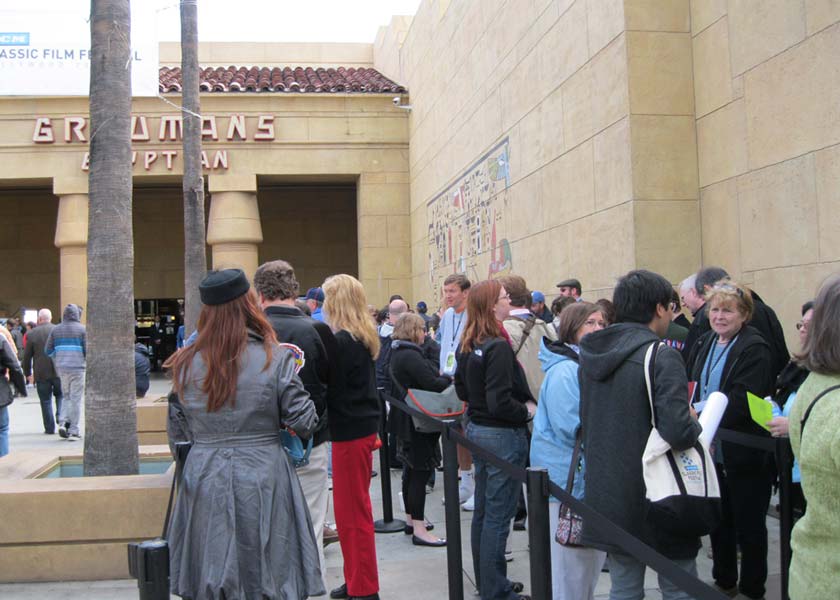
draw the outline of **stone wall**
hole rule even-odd
[[[50,308],[57,322],[61,314],[59,295],[59,250],[54,246],[58,202],[48,189],[19,189],[15,190],[0,190],[0,204],[3,208],[0,220],[0,253],[2,257],[3,273],[0,277],[0,316],[15,315],[22,306],[29,309]]]
[[[514,2],[423,1],[394,62],[397,35],[381,32],[374,47],[374,64],[407,85],[411,93],[410,137],[412,266],[415,296],[437,303],[443,276],[462,269],[475,281],[512,271],[524,276],[532,287],[554,296],[556,281],[574,275],[582,280],[588,298],[608,295],[617,277],[638,264],[657,269],[676,281],[684,271],[696,268],[700,259],[689,10],[687,1],[661,3],[615,0],[597,0]]]
[[[840,113],[837,109],[840,99],[840,2],[829,0],[743,0],[736,2],[692,1],[692,28],[703,263],[723,265],[733,276],[754,287],[778,311],[792,349],[798,348],[793,323],[798,319],[800,304],[812,297],[823,278],[840,268]]]
[[[303,294],[308,288],[320,286],[327,276],[340,272],[358,276],[357,233],[354,227],[347,227],[356,221],[356,189],[354,185],[339,186],[315,185],[309,186],[260,186],[258,193],[260,218],[262,223],[263,241],[259,248],[259,263],[280,259],[286,260],[293,265]]]
[[[410,145],[412,274],[415,296],[436,304],[442,276],[460,269],[476,280],[513,270],[550,296],[558,279],[577,275],[589,299],[609,294],[617,276],[636,266],[657,270],[676,283],[703,264],[720,264],[757,290],[790,326],[802,301],[812,295],[824,276],[840,267],[840,116],[835,108],[840,100],[840,4],[835,0],[562,0],[471,2],[463,0],[424,0],[404,35],[405,22],[395,20],[374,43],[374,64],[411,90]]]

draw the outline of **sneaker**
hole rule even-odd
[[[462,510],[470,512],[475,510],[475,502],[474,495],[471,495],[467,500],[467,501],[462,504]]]
[[[58,433],[61,438],[66,439],[68,438],[67,425],[65,424],[61,424],[58,429]]]
[[[461,472],[461,479],[459,487],[459,502],[462,503],[467,502],[469,498],[471,498],[474,492],[474,484],[473,473],[470,471]]]
[[[526,519],[524,516],[522,519],[518,519],[514,520],[513,529],[515,531],[525,531],[526,529]]]
[[[513,551],[511,550],[506,549],[504,555],[506,563],[507,562],[511,562],[514,560]]]
[[[68,436],[67,440],[72,442],[73,441],[80,441],[81,439],[81,435],[77,433],[73,433]]]

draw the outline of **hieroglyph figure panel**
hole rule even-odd
[[[511,179],[509,156],[509,140],[505,138],[467,169],[450,185],[427,204],[428,242],[428,274],[434,298],[440,298],[443,278],[452,273],[466,273],[472,282],[510,272],[512,265],[512,257],[505,229],[505,206]]]

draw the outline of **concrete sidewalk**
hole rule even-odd
[[[440,599],[448,597],[446,548],[413,547],[410,537],[397,533],[376,535],[378,563],[382,598],[388,600]],[[58,596],[63,600],[125,600],[138,598],[136,582],[129,580],[108,581],[32,583],[0,584],[0,598],[11,600],[39,600]],[[56,435],[44,435],[37,395],[31,388],[30,397],[16,399],[10,410],[10,452],[50,447],[60,444],[81,444],[62,440]],[[512,532],[510,544],[515,559],[507,565],[511,580],[526,582],[526,594],[529,589],[529,560],[527,532]],[[778,520],[767,518],[770,542],[768,600],[779,598],[779,551]],[[465,597],[473,598],[472,565],[469,539],[471,513],[461,511],[461,526]],[[442,503],[442,474],[438,473],[436,489],[427,497],[426,514],[441,536],[445,535],[444,510]],[[326,548],[327,580],[330,589],[343,583],[341,550],[338,543]],[[702,579],[711,581],[711,561],[707,556],[708,539],[704,539],[704,547],[698,555],[698,571]],[[381,477],[372,479],[371,490],[375,520],[382,517]],[[403,516],[398,508],[401,472],[391,470],[390,475],[396,518]],[[646,598],[660,600],[655,572],[648,570],[646,578]],[[153,398],[166,394],[169,385],[163,378],[155,377],[148,395]],[[595,593],[598,600],[607,600],[609,590],[609,574],[602,573]],[[334,522],[331,505],[329,520]],[[378,456],[373,460],[378,471]]]

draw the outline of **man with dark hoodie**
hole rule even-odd
[[[674,561],[696,577],[696,555],[700,545],[700,538],[685,538],[652,526],[645,519],[645,487],[642,471],[642,457],[651,429],[651,416],[644,372],[644,359],[647,349],[664,337],[671,321],[671,284],[660,275],[644,270],[635,270],[622,277],[615,288],[613,300],[618,324],[585,336],[580,343],[580,414],[586,465],[584,500],[592,508]],[[687,450],[696,443],[702,429],[689,408],[685,368],[679,353],[671,347],[659,346],[656,356],[653,395],[657,428],[662,438],[676,450]],[[583,545],[607,551],[612,585],[611,597],[643,597],[645,564],[621,551],[609,537],[587,527],[584,521]],[[680,600],[690,598],[666,579],[659,577],[663,600]]]
[[[53,359],[56,371],[61,381],[63,396],[58,432],[62,438],[74,441],[81,439],[79,426],[85,383],[86,361],[86,328],[80,321],[82,311],[81,307],[71,303],[64,308],[61,323],[50,331],[45,347],[46,355]]]
[[[326,571],[323,553],[323,544],[329,496],[328,479],[328,451],[329,431],[327,425],[327,398],[337,373],[337,344],[329,326],[304,314],[295,303],[300,288],[292,265],[281,259],[262,264],[256,271],[253,281],[261,306],[277,335],[278,341],[295,355],[301,380],[314,403],[319,420],[313,436],[313,445],[308,464],[296,469],[311,517],[313,528],[318,545],[322,576]]]
[[[143,398],[150,387],[150,376],[151,366],[149,349],[143,344],[139,342],[135,344],[134,353],[134,359],[136,386],[136,398]]]

